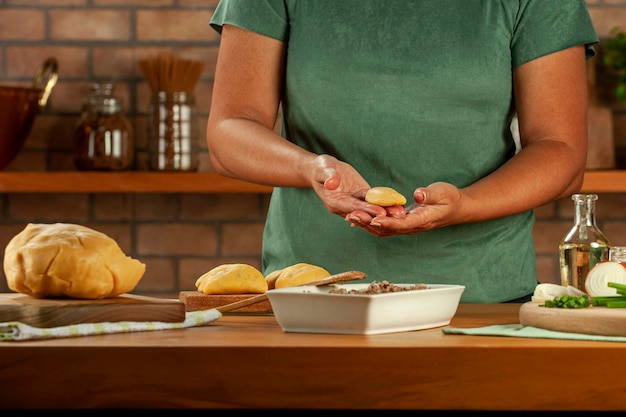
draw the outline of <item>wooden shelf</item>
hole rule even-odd
[[[0,193],[271,193],[272,187],[259,185],[229,178],[213,173],[182,172],[178,173],[164,172],[84,172],[77,171],[56,172],[0,172]]]
[[[213,173],[184,172],[179,173],[163,172],[83,172],[79,171],[53,172],[46,171],[38,172],[19,172],[0,172],[0,193],[272,193],[272,187],[254,184],[229,178]],[[582,192],[605,193],[626,193],[626,170],[599,170],[586,172]]]
[[[593,171],[586,171],[584,181],[581,192],[604,193],[626,193],[626,170],[595,170]]]

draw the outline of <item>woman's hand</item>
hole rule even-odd
[[[463,194],[458,188],[448,183],[438,182],[424,188],[417,188],[413,194],[414,203],[406,207],[397,206],[382,208],[385,212],[378,215],[372,215],[364,211],[354,211],[348,214],[345,219],[354,227],[360,227],[372,234],[379,237],[399,235],[412,235],[436,228],[458,223],[460,219],[461,207],[463,199]]]
[[[318,155],[310,161],[308,169],[311,174],[311,186],[322,201],[329,212],[344,218],[350,213],[357,211],[371,218],[386,215],[386,210],[382,207],[365,202],[364,197],[370,186],[367,182],[352,166],[329,155]]]

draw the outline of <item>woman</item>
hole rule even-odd
[[[217,173],[274,187],[263,238],[263,273],[304,261],[324,267],[332,273],[358,269],[377,281],[459,284],[467,286],[461,300],[471,303],[525,301],[537,283],[533,238],[534,208],[577,192],[582,185],[586,156],[587,132],[586,59],[592,58],[597,38],[584,0],[254,0],[221,0],[210,23],[221,35],[207,138],[211,161]],[[365,191],[374,186],[393,187],[411,201],[405,208],[388,209],[365,202]],[[282,135],[273,130],[280,110],[282,115]]]

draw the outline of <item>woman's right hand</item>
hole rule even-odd
[[[373,217],[386,215],[386,210],[382,207],[365,202],[364,197],[370,186],[364,178],[352,166],[329,155],[317,155],[311,160],[309,169],[311,173],[311,186],[323,203],[329,212],[344,218],[350,213],[356,211],[364,211]]]

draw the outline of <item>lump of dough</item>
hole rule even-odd
[[[331,274],[324,268],[312,264],[304,263],[299,263],[282,269],[274,281],[274,288],[282,288],[296,286],[306,284],[312,281],[330,276]]]
[[[275,287],[275,283],[278,278],[282,272],[284,270],[280,269],[272,272],[265,276],[265,279],[268,285],[268,289],[274,289]]]
[[[111,298],[133,290],[145,273],[145,264],[124,254],[115,240],[105,234],[81,225],[63,223],[45,224],[36,224],[30,223],[8,243],[5,249],[4,260],[4,270],[8,285],[11,290],[39,298],[63,298],[94,299]]]
[[[220,265],[205,273],[196,280],[195,285],[199,292],[206,294],[261,294],[266,292],[268,288],[267,283],[262,273],[254,267],[247,264],[235,263]]]
[[[389,187],[373,187],[366,192],[365,199],[366,202],[384,207],[400,205],[404,205],[407,201],[405,197],[394,189]]]

